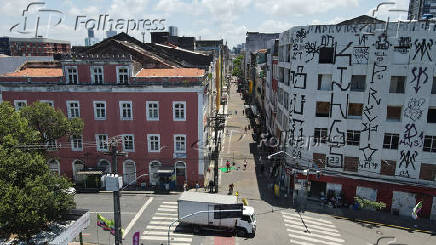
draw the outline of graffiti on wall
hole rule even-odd
[[[432,61],[431,54],[431,49],[434,43],[432,39],[427,39],[423,38],[425,39],[416,39],[414,43],[415,49],[415,53],[412,59],[415,60],[417,57],[421,59],[419,60],[422,61],[424,60],[422,59],[426,57],[429,61]]]

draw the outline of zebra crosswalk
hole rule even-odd
[[[158,244],[165,243],[168,239],[168,232],[169,226],[173,221],[177,219],[177,202],[163,201],[157,210],[157,211],[152,218],[141,235],[141,240],[146,240],[149,245],[153,240]],[[170,235],[171,243],[177,245],[187,245],[192,243],[192,239],[193,235],[189,234],[179,233],[183,230],[181,228],[177,227],[178,223],[177,221],[171,228]]]
[[[288,211],[283,211],[282,214],[286,229],[290,238],[290,243],[294,245],[341,245],[346,241],[342,239],[340,234],[335,225],[331,222],[327,220],[322,219]]]

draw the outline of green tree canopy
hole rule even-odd
[[[240,78],[242,77],[242,72],[241,67],[243,56],[244,55],[240,55],[234,59],[233,62],[233,68],[232,75],[237,77]]]
[[[28,239],[52,222],[61,219],[63,215],[75,205],[73,196],[66,191],[72,185],[69,180],[50,171],[47,164],[46,154],[42,151],[26,146],[38,144],[44,141],[43,134],[48,135],[49,138],[56,139],[66,135],[80,133],[83,127],[81,120],[69,120],[59,111],[55,111],[52,107],[39,103],[24,108],[20,111],[16,111],[8,102],[0,103],[0,208],[0,236],[7,237],[11,234],[16,234],[21,238]]]

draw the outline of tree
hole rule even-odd
[[[27,240],[33,235],[46,227],[51,222],[62,219],[64,214],[75,206],[74,197],[66,191],[73,184],[65,178],[53,173],[49,170],[44,152],[25,146],[38,144],[43,141],[43,134],[58,138],[63,137],[63,134],[79,133],[81,120],[69,121],[62,113],[40,103],[24,108],[20,111],[16,111],[8,102],[0,103],[0,232],[0,236],[8,237],[11,233]],[[38,112],[41,118],[37,119]],[[37,125],[41,131],[36,130]],[[29,116],[30,121],[25,117]],[[34,112],[30,110],[36,108]],[[72,126],[78,124],[79,126]]]
[[[238,78],[242,78],[241,61],[242,63],[243,55],[240,55],[234,59],[233,62],[233,68],[232,75],[238,77]]]

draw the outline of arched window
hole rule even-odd
[[[48,163],[50,171],[57,174],[60,174],[60,164],[58,160],[51,159]]]
[[[85,166],[84,162],[80,160],[74,160],[72,164],[73,174],[73,178],[76,182],[77,181],[79,180],[79,176],[76,174],[80,171],[84,170]]]
[[[149,176],[150,184],[152,185],[156,185],[159,179],[158,174],[159,173],[157,173],[159,169],[162,164],[158,161],[153,161],[149,163]]]
[[[106,169],[104,171],[105,174],[107,174],[111,173],[111,165],[107,160],[103,159],[102,159],[98,162],[98,166],[101,168],[102,168]]]
[[[136,163],[130,160],[126,160],[123,164],[123,177],[124,183],[125,185],[129,184],[132,185],[135,183],[136,179]]]
[[[175,167],[176,172],[176,176],[186,176],[186,164],[184,162],[178,161],[180,162],[176,162]]]

